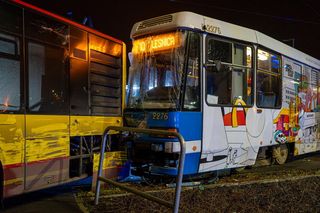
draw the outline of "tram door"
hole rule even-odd
[[[261,116],[257,116],[257,110],[253,110],[253,63],[252,58],[253,48],[252,46],[225,40],[218,39],[209,36],[205,39],[206,55],[206,64],[203,77],[204,86],[203,99],[203,131],[202,154],[200,163],[199,172],[203,172],[220,169],[239,167],[254,164],[256,153],[259,147],[252,144],[248,135],[248,120],[248,116],[255,123]]]

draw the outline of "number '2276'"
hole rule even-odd
[[[169,116],[168,117],[168,113],[153,113],[152,115],[152,119],[155,120],[168,120]]]

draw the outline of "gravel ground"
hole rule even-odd
[[[285,166],[273,166],[248,169],[242,171],[220,179],[215,184],[201,185],[192,188],[188,187],[184,188],[181,195],[180,212],[320,212],[320,157],[318,156],[311,159],[301,159]],[[88,212],[172,212],[168,208],[147,200],[135,195],[129,194],[114,188],[111,190],[104,190],[98,206],[93,205],[93,192],[82,192],[78,193],[78,198],[82,201]],[[169,201],[173,201],[174,190],[163,186],[153,187],[145,187],[135,185],[141,190],[148,191],[152,190],[151,194]],[[161,191],[157,191],[157,189],[165,189]]]

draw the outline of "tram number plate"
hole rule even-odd
[[[202,26],[203,30],[205,30],[205,31],[217,34],[222,34],[221,29],[220,27],[208,24],[206,24]]]
[[[169,116],[168,113],[156,113],[156,112],[152,114],[152,119],[155,120],[168,120]]]

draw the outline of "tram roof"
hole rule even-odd
[[[180,28],[186,28],[214,34],[221,36],[253,43],[258,44],[272,50],[298,61],[318,69],[320,69],[320,60],[302,52],[273,38],[255,30],[244,27],[226,22],[190,12],[183,11],[153,18],[137,22],[133,27],[131,33],[131,38],[145,35],[151,32],[155,33]]]

